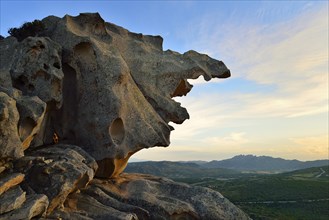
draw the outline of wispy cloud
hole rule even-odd
[[[262,94],[262,91],[244,94],[236,95],[236,92],[229,95],[241,104],[248,112],[248,109],[258,115],[259,112],[272,114],[274,112],[289,117],[296,117],[311,114],[315,114],[328,111],[328,26],[328,12],[326,8],[316,10],[306,11],[302,14],[293,20],[269,26],[256,26],[252,24],[243,23],[239,26],[229,28],[225,28],[228,24],[220,27],[206,28],[206,22],[201,22],[202,29],[207,31],[200,35],[201,44],[197,41],[196,46],[212,55],[229,61],[233,76],[248,79],[260,84],[275,85],[276,89],[272,94]],[[224,28],[225,36],[218,30],[223,31]],[[240,90],[237,86],[236,91]]]
[[[289,117],[297,117],[321,113],[328,111],[328,31],[328,12],[325,8],[308,10],[307,6],[304,13],[292,20],[271,25],[259,25],[243,23],[239,25],[225,24],[214,25],[208,15],[195,26],[197,39],[194,46],[198,49],[226,61],[233,74],[233,78],[240,78],[250,80],[258,84],[273,85],[277,88],[273,93],[267,94],[260,91],[239,94],[239,87],[224,96],[235,100],[241,106],[231,113],[235,113],[258,117],[280,116]],[[218,94],[218,97],[209,98],[211,105],[202,104],[212,109],[214,100],[221,100],[222,94]],[[192,83],[198,85],[205,82],[200,78]],[[261,15],[265,12],[260,10]],[[216,82],[224,82],[220,80]]]
[[[244,144],[249,142],[248,138],[246,137],[246,133],[244,132],[233,132],[232,134],[231,132],[228,136],[222,137],[218,136],[216,137],[212,137],[204,139],[205,142],[207,143],[211,143],[216,146],[222,146],[229,147],[236,146],[240,146]]]
[[[328,12],[326,7],[322,8],[309,5],[297,16],[292,19],[269,25],[265,25],[244,21],[239,24],[229,22],[216,24],[211,17],[216,15],[207,14],[204,18],[200,18],[198,23],[194,23],[185,32],[187,39],[190,35],[195,37],[189,44],[194,42],[193,48],[223,60],[231,70],[233,79],[242,79],[234,87],[226,88],[226,83],[229,79],[217,81],[214,89],[209,92],[203,89],[204,81],[200,78],[196,81],[190,82],[196,86],[187,97],[177,98],[189,112],[192,118],[181,125],[174,126],[176,130],[172,132],[172,146],[166,149],[175,159],[182,149],[190,153],[178,155],[182,158],[191,158],[206,157],[216,159],[232,156],[241,153],[245,154],[252,153],[258,155],[270,155],[293,159],[294,158],[306,160],[328,157],[328,142],[324,141],[326,137],[319,135],[328,132],[328,114],[328,52]],[[270,92],[262,88],[258,89],[242,90],[244,80],[253,83],[257,89],[259,85],[271,87]],[[310,126],[309,117],[320,117],[324,120],[315,126],[321,129]],[[267,10],[259,10],[258,15],[262,18],[266,17]],[[149,150],[147,154],[159,155],[159,149]],[[291,124],[296,118],[300,123]],[[308,132],[310,137],[303,137]],[[298,125],[303,127],[292,127]],[[261,135],[266,133],[266,137]]]
[[[243,127],[245,123],[256,125],[260,120],[268,118],[277,118],[283,128],[290,118],[299,118],[302,122],[304,117],[328,112],[328,13],[326,9],[308,10],[307,6],[304,12],[292,20],[268,26],[243,23],[239,26],[232,27],[229,23],[217,27],[209,23],[209,14],[205,20],[200,20],[200,24],[194,26],[197,28],[201,27],[200,31],[196,31],[199,41],[194,45],[197,49],[224,60],[233,73],[233,78],[239,78],[248,80],[258,84],[273,86],[274,90],[268,93],[262,90],[245,92],[238,90],[241,84],[237,84],[235,89],[223,92],[219,88],[217,93],[210,93],[192,94],[179,100],[189,111],[191,115],[191,120],[186,122],[182,125],[177,126],[172,135],[174,147],[190,145],[218,146],[218,151],[224,152],[228,147],[235,144],[236,150],[239,144],[242,152],[248,151],[260,152],[260,151],[279,154],[279,150],[289,156],[289,147],[302,147],[289,139],[282,140],[276,144],[286,145],[284,149],[279,146],[265,149],[266,145],[258,148],[251,145],[256,144],[254,140],[245,139],[245,133],[232,133],[227,136],[223,136],[223,131],[229,127],[235,129]],[[197,79],[196,90],[202,85],[203,79]],[[262,129],[269,130],[273,129],[270,124]],[[217,86],[225,88],[225,81]],[[321,149],[329,144],[324,142]],[[273,140],[277,134],[273,130]],[[259,16],[265,16],[261,10]],[[301,153],[308,154],[303,149]],[[323,157],[323,151],[318,156]],[[311,144],[310,140],[307,144]]]

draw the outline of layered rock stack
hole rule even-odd
[[[75,17],[67,15],[62,18],[50,16],[42,20],[45,30],[35,37],[28,37],[19,42],[13,36],[0,40],[1,58],[0,79],[0,219],[30,219],[34,217],[45,219],[249,219],[245,214],[218,193],[209,189],[177,183],[167,179],[138,174],[122,174],[130,156],[142,149],[157,146],[168,146],[170,133],[174,129],[167,123],[172,122],[180,124],[189,118],[187,111],[171,98],[185,95],[193,88],[186,79],[194,79],[202,75],[207,81],[214,77],[225,78],[230,76],[230,72],[223,63],[192,50],[182,54],[170,50],[162,51],[162,37],[132,33],[123,28],[104,21],[99,14],[85,13]]]

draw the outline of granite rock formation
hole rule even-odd
[[[191,186],[186,184],[174,182],[168,179],[142,174],[122,174],[121,178],[107,180],[95,179],[84,189],[78,194],[72,194],[67,198],[64,210],[52,212],[51,217],[57,217],[61,216],[63,212],[70,213],[74,213],[69,219],[83,219],[89,217],[103,219],[214,219],[249,219],[246,215],[226,199],[219,193],[203,187]],[[116,210],[109,213],[108,209]]]
[[[162,37],[137,34],[103,20],[98,13],[85,13],[75,17],[67,15],[62,18],[50,16],[41,20],[46,29],[36,37],[29,37],[19,42],[13,36],[0,40],[1,57],[0,76],[0,219],[30,219],[34,217],[50,219],[54,218],[71,219],[236,219],[249,219],[245,214],[219,194],[208,189],[179,184],[166,179],[142,175],[121,174],[131,155],[142,149],[158,146],[168,146],[170,133],[174,129],[167,123],[172,122],[180,124],[189,118],[187,111],[171,98],[185,95],[193,88],[186,79],[194,79],[202,75],[207,81],[213,78],[225,78],[230,76],[230,72],[223,63],[192,50],[182,54],[170,50],[162,51]]]

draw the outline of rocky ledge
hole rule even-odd
[[[40,23],[44,28],[33,37],[20,38],[10,37],[0,40],[1,57],[0,78],[0,219],[29,219],[33,218],[48,219],[249,219],[246,215],[219,193],[206,188],[194,187],[184,184],[176,183],[171,180],[147,175],[122,173],[131,155],[143,149],[158,146],[169,146],[170,132],[174,129],[167,123],[172,122],[180,124],[189,118],[187,111],[171,98],[185,95],[193,88],[186,79],[194,79],[202,75],[207,81],[214,77],[225,78],[231,75],[224,63],[191,50],[183,54],[168,50],[163,52],[161,37],[133,33],[123,28],[103,20],[98,13],[84,13],[75,17],[67,15],[62,18],[51,16],[44,18]]]

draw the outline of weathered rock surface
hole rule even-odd
[[[94,219],[191,219],[224,220],[235,219],[249,219],[249,217],[227,200],[219,193],[209,189],[180,183],[176,183],[168,179],[148,175],[136,174],[123,174],[119,177],[111,180],[100,180],[94,179],[88,187],[80,192],[70,195],[65,204],[64,212],[69,215],[70,211],[75,210],[74,214],[80,213],[80,215]],[[109,212],[115,215],[110,217]]]
[[[49,214],[53,209],[63,204],[69,194],[86,186],[94,177],[97,167],[96,161],[80,148],[76,146],[57,144],[59,145],[49,146],[45,148],[37,149],[30,153],[29,155],[15,162],[16,169],[27,174],[24,183],[25,188],[33,192],[40,194],[45,194],[49,199],[49,205],[48,210]]]
[[[18,186],[16,187],[11,189],[7,191],[0,196],[1,205],[0,206],[0,215],[18,208],[24,203],[26,199],[25,195],[26,193]]]
[[[0,158],[9,158],[14,159],[23,156],[23,152],[28,148],[35,135],[40,131],[46,110],[46,104],[36,96],[23,96],[21,91],[19,90],[0,87],[0,151]]]
[[[61,46],[48,38],[29,37],[19,43],[11,37],[10,37],[0,42],[1,55],[0,72],[1,70],[0,83],[0,130],[1,142],[0,140],[1,157],[19,158],[23,155],[23,151],[29,147],[34,137],[38,134],[43,134],[45,129],[50,130],[43,125],[48,119],[46,113],[46,107],[49,111],[60,107],[62,102],[62,85],[63,73],[61,69]],[[44,143],[40,140],[39,143]]]
[[[0,220],[22,220],[31,219],[34,217],[40,217],[44,214],[46,210],[48,205],[48,201],[47,196],[40,194],[34,194],[36,195],[32,195],[28,196],[24,204],[18,209],[16,209],[3,215],[0,215]]]
[[[103,219],[124,220],[136,220],[138,219],[136,215],[132,213],[130,213],[122,212],[113,208],[109,206],[107,206],[101,203],[94,198],[88,195],[83,195],[79,193],[71,195],[68,199],[66,203],[68,208],[72,210],[80,210],[84,212],[86,216],[91,218],[94,219]]]
[[[6,191],[11,188],[21,183],[24,179],[24,177],[25,175],[21,173],[13,173],[9,174],[5,174],[0,176],[0,195],[1,195]]]
[[[48,104],[54,104],[60,107],[62,100],[62,80],[64,76],[61,67],[61,52],[62,50],[60,45],[48,38],[28,37],[16,46],[16,54],[12,57],[14,61],[10,69],[11,78],[13,87],[14,87],[22,91],[24,95],[37,96],[43,101]],[[6,58],[10,60],[10,57]]]
[[[96,176],[103,177],[116,176],[122,172],[125,167],[130,156],[141,149],[157,146],[168,146],[170,142],[169,138],[172,127],[168,125],[169,122],[180,123],[189,118],[187,111],[171,98],[185,95],[193,88],[186,79],[194,79],[202,75],[207,81],[214,77],[225,78],[230,76],[230,72],[222,62],[213,59],[206,55],[191,51],[181,54],[169,50],[163,52],[162,45],[163,39],[159,36],[149,36],[130,32],[123,28],[104,21],[98,14],[85,13],[75,17],[67,15],[62,18],[51,16],[42,20],[47,30],[42,34],[47,37],[29,37],[20,42],[15,41],[10,37],[1,41],[0,47],[7,55],[1,57],[1,81],[11,80],[11,84],[3,81],[0,86],[7,88],[12,86],[21,91],[23,96],[38,96],[41,100],[32,99],[17,106],[19,114],[22,118],[18,128],[23,147],[16,153],[6,153],[14,158],[20,157],[23,151],[29,147],[32,140],[32,146],[36,147],[46,144],[53,144],[54,134],[60,143],[67,143],[80,146],[98,161],[99,168]],[[38,110],[26,111],[20,109],[26,102],[33,102],[39,106]],[[9,105],[15,104],[10,98],[6,101],[1,101]],[[10,97],[18,102],[17,98]],[[18,123],[13,120],[12,124]]]
[[[21,146],[21,143],[17,128],[19,117],[18,111],[16,107],[16,101],[5,93],[0,91],[0,158],[6,158],[8,157],[15,158],[23,156],[23,150]]]
[[[75,17],[67,15],[62,18],[50,16],[42,20],[45,30],[40,37],[29,37],[19,42],[13,36],[0,40],[0,202],[0,219],[30,219],[35,217],[45,219],[219,219],[249,219],[246,215],[220,194],[209,189],[176,183],[167,179],[144,175],[132,174],[121,174],[131,155],[142,149],[157,146],[169,146],[170,132],[174,129],[167,123],[172,122],[180,124],[189,118],[187,111],[171,98],[185,95],[193,88],[186,79],[194,79],[202,75],[207,81],[214,77],[225,78],[231,75],[224,63],[190,50],[183,54],[168,50],[163,52],[161,37],[133,33],[123,28],[104,21],[99,14],[85,13]]]
[[[185,79],[194,78],[203,75],[205,79],[209,80],[214,77],[224,78],[229,76],[230,72],[223,63],[193,51],[189,51],[183,55],[175,52],[162,50],[162,38],[158,36],[148,36],[132,33],[125,29],[104,21],[98,14],[91,14],[85,13],[75,17],[67,15],[63,18],[47,17],[43,21],[47,29],[46,35],[56,42],[60,43],[63,49],[62,69],[64,73],[63,86],[63,107],[59,113],[51,115],[52,124],[61,141],[81,146],[97,160],[99,165],[97,175],[101,177],[108,177],[115,176],[122,172],[130,156],[141,149],[157,146],[168,146],[170,132],[173,128],[167,122],[181,123],[189,117],[187,110],[174,101],[172,97],[186,94],[192,88]],[[52,134],[44,136],[50,138]]]

